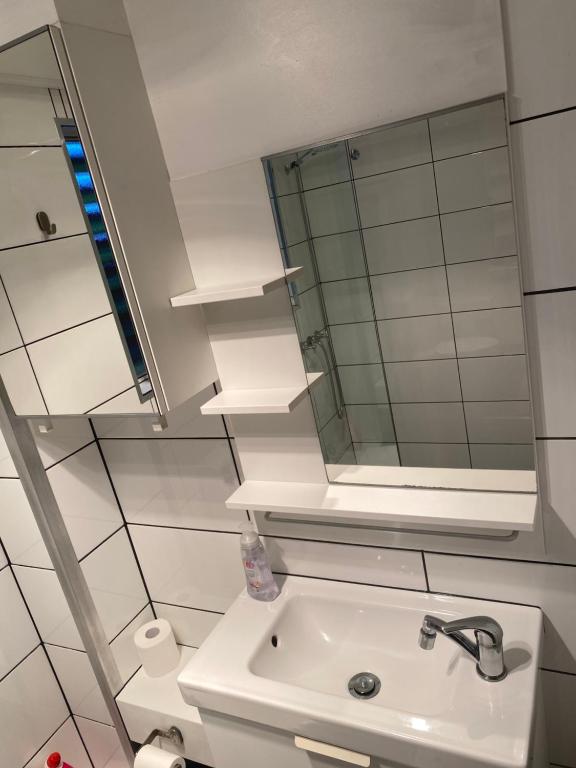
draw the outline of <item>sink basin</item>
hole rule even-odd
[[[243,592],[177,680],[186,701],[203,710],[238,718],[382,758],[395,764],[426,768],[477,768],[481,766],[518,767],[529,765],[537,688],[537,673],[543,623],[539,609],[431,594],[293,577],[285,578],[280,597],[272,603],[258,603]],[[419,628],[426,612],[447,620],[481,614],[490,615],[502,624],[508,676],[501,682],[487,682],[477,675],[474,660],[447,638],[438,636],[434,650],[424,651],[418,645]],[[371,699],[354,698],[347,687],[350,678],[361,671],[378,676],[381,685],[377,694]]]

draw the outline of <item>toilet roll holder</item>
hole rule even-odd
[[[151,744],[157,738],[166,739],[172,742],[176,747],[181,748],[183,747],[184,741],[182,733],[177,727],[173,726],[166,730],[155,729],[151,732],[142,744],[140,748]]]

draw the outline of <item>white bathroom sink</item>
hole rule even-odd
[[[280,597],[272,603],[259,603],[242,594],[177,679],[186,701],[200,708],[255,722],[312,739],[383,758],[388,763],[429,768],[475,768],[488,765],[506,768],[528,765],[535,706],[542,625],[539,609],[415,592],[292,577],[285,578]],[[504,653],[508,674],[501,682],[487,682],[477,674],[474,660],[454,643],[439,634],[433,650],[423,651],[418,644],[419,629],[427,612],[446,620],[482,614],[495,618],[504,629]],[[361,672],[376,674],[382,683],[378,694],[370,699],[354,699],[347,688],[350,677]]]

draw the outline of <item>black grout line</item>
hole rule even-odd
[[[418,315],[400,316],[381,318],[376,318],[376,323],[410,319],[415,319],[429,317],[440,317],[450,315],[456,315],[473,313],[478,312],[488,312],[509,309],[516,309],[521,308],[521,304],[504,306],[484,308],[479,308],[463,310],[459,310],[452,312],[449,311],[423,314]],[[374,324],[374,320],[365,320],[361,321],[348,321],[336,323],[331,321],[328,327],[337,327],[345,325],[361,325]]]
[[[556,561],[536,560],[532,559],[507,557],[499,555],[473,554],[457,552],[448,552],[439,550],[437,551],[425,549],[423,554],[433,556],[470,558],[487,561],[494,560],[513,563],[523,563],[529,565],[539,565],[569,568],[576,568],[576,563],[568,563]],[[499,601],[502,602],[511,602],[509,601]]]
[[[99,315],[89,319],[46,335],[47,336],[40,337],[28,342],[25,342],[25,346],[30,347],[45,340],[58,336],[69,331],[112,315],[112,311]]]
[[[147,523],[128,521],[127,526],[135,526],[147,528],[157,528],[173,530],[179,530],[195,532],[216,533],[239,536],[241,533],[237,530],[231,530],[200,528],[191,527],[180,525],[175,525],[167,523],[160,524],[158,523]],[[233,512],[241,512],[244,510],[236,509],[229,511]]]
[[[144,611],[149,607],[152,611],[155,620],[157,617],[152,606],[151,600],[150,603],[143,606],[122,628],[119,632],[118,632],[110,639],[109,644],[110,646]]]
[[[67,723],[69,719],[73,721],[73,715],[68,715],[65,720],[61,723],[40,746],[24,765],[23,768],[25,768],[46,746],[49,742],[63,726]]]
[[[510,121],[510,125],[514,125],[522,123],[536,120],[549,117],[568,112],[570,112],[576,109],[576,105],[571,107],[567,107],[555,110],[549,112],[541,113],[531,116]]]
[[[555,441],[553,440],[567,441],[576,440],[576,436],[566,436],[562,437],[554,436],[555,437],[549,436],[536,436],[535,439],[537,441]]]
[[[49,87],[47,90],[51,102],[54,115],[55,118],[58,118],[58,115],[51,89]]]
[[[37,650],[42,647],[42,642],[39,637],[37,644],[23,657],[7,672],[0,677],[0,683],[3,681],[22,664]]]
[[[143,667],[140,664],[137,668],[122,685],[117,692],[113,694],[116,701],[126,687],[132,680],[140,670]]]
[[[0,252],[8,251],[40,244],[78,237],[89,234],[85,231],[78,233],[56,237],[51,237],[47,239],[43,240],[33,241],[8,247],[0,248]]]
[[[211,610],[209,609],[199,608],[168,602],[160,600],[154,600],[154,603],[183,609],[188,610],[193,610],[222,616],[225,615],[225,612]]]
[[[94,427],[92,418],[88,419],[94,437],[96,441],[97,448],[109,482],[117,504],[119,511],[123,521],[127,538],[133,554],[136,565],[140,574],[144,589],[151,607],[154,618],[157,618],[152,602],[151,596],[144,575],[128,526],[125,515],[104,454]]]
[[[430,592],[430,587],[427,569],[426,562],[424,554],[424,550],[419,553],[421,554],[423,570],[425,578],[426,586],[427,591]]]
[[[528,291],[523,292],[524,297],[531,296],[551,294],[568,292],[572,292],[576,291],[576,286],[568,286],[559,288],[547,289]]]
[[[124,524],[125,523],[121,522],[118,528],[117,528],[103,539],[85,554],[82,557],[78,558],[78,562],[81,563],[92,554],[119,532],[124,529]]]
[[[93,406],[87,411],[81,415],[88,417],[110,416],[110,414],[103,414],[93,413],[95,409],[99,408],[113,400],[123,394],[137,388],[137,384],[134,384],[121,391],[116,393],[110,397],[103,401]],[[151,411],[150,414],[144,413],[140,415],[144,416],[155,416]],[[98,442],[99,438],[95,433],[95,438]]]
[[[47,473],[51,469],[63,463],[70,458],[96,443],[96,440],[93,439],[88,442],[80,447],[76,449],[69,454],[58,460],[49,465],[46,465],[44,468]]]
[[[526,356],[526,353],[512,353],[514,354],[500,355],[489,355],[469,356],[456,358],[456,356],[449,357],[427,358],[423,358],[407,360],[384,360],[385,365],[404,364],[410,363],[433,362],[438,362],[461,359],[463,360],[474,359],[490,359],[504,357],[522,357]],[[373,366],[378,366],[381,364],[369,362],[367,363],[338,363],[338,367]]]

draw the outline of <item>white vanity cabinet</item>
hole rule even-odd
[[[201,307],[192,306],[173,311],[169,298],[195,286],[170,187],[168,173],[131,35],[76,22],[61,21],[59,26],[46,26],[0,50],[0,374],[17,414],[29,416],[136,413],[165,414],[217,379]],[[79,3],[75,9],[78,16],[86,3]]]

